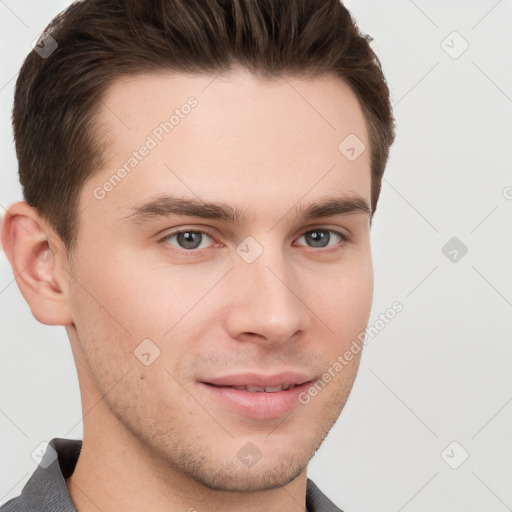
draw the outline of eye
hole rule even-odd
[[[305,232],[298,240],[304,238],[307,244],[311,244],[310,247],[317,248],[322,248],[335,246],[337,242],[343,241],[347,241],[348,237],[341,233],[333,230],[327,229],[316,229]],[[334,243],[330,244],[331,241],[334,241]]]
[[[203,242],[207,239],[211,239],[210,235],[204,231],[192,230],[184,230],[180,231],[177,231],[166,236],[159,241],[165,242],[170,241],[174,239],[178,245],[179,249],[190,250],[203,249],[207,247]]]
[[[158,241],[168,243],[186,252],[193,252],[205,249],[212,245],[213,237],[208,233],[201,230],[184,229],[170,233]],[[328,229],[314,229],[304,233],[298,240],[304,239],[308,246],[314,248],[324,248],[333,247],[341,241],[349,241],[349,237],[337,231]],[[298,245],[305,245],[301,243]]]

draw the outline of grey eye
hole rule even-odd
[[[334,244],[344,239],[343,235],[335,231],[326,229],[315,229],[307,232],[301,236],[299,240],[304,238],[307,244],[312,247],[318,248],[322,248],[327,247],[334,237],[334,243],[329,245],[336,245]]]
[[[175,239],[179,248],[189,250],[204,248],[204,243],[205,239],[210,238],[208,234],[201,231],[185,230],[172,233],[163,240],[168,241]]]

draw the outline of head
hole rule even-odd
[[[370,229],[394,132],[389,93],[378,58],[340,1],[242,2],[84,0],[74,4],[52,22],[46,31],[58,45],[50,55],[29,54],[17,79],[13,120],[20,179],[26,201],[12,206],[3,224],[2,242],[15,271],[19,265],[17,281],[35,317],[46,325],[66,325],[77,367],[85,412],[103,396],[95,418],[155,456],[159,463],[214,490],[251,491],[285,485],[303,471],[343,409],[357,372],[361,350],[341,369],[335,364],[367,327],[373,293]],[[225,387],[267,383],[272,387],[303,384],[292,405],[289,398],[271,400],[266,392],[251,392]],[[95,426],[84,416],[84,442]]]

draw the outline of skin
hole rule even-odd
[[[356,376],[360,353],[308,403],[279,418],[259,419],[244,417],[209,396],[197,381],[240,372],[271,374],[293,369],[320,378],[366,327],[371,309],[373,285],[369,216],[361,212],[298,222],[294,211],[331,195],[358,194],[370,202],[371,179],[369,149],[352,162],[340,153],[337,145],[352,132],[369,147],[367,129],[360,105],[348,86],[335,76],[325,76],[307,81],[289,77],[271,82],[259,80],[240,69],[218,77],[166,73],[125,78],[112,85],[97,116],[99,133],[105,133],[105,165],[83,187],[79,200],[80,222],[75,257],[69,260],[55,231],[24,201],[10,206],[2,227],[2,241],[19,286],[35,317],[46,325],[65,325],[73,351],[81,390],[84,431],[82,451],[75,472],[65,483],[78,511],[172,511],[196,509],[200,511],[297,511],[305,507],[307,464],[342,411]],[[246,210],[248,221],[238,224],[209,219],[182,217],[155,218],[143,225],[122,220],[132,206],[163,192],[221,202]],[[103,185],[155,128],[192,95],[199,103],[102,201],[94,198],[94,189]],[[209,231],[199,248],[186,254],[176,237],[161,241],[164,236],[180,228]],[[351,234],[347,243],[332,234],[329,248],[315,246],[302,235],[315,228]],[[138,345],[149,337],[161,353],[148,367],[133,355]],[[250,235],[264,250],[250,265],[235,250]],[[250,469],[242,464],[236,453],[250,441],[262,456]]]

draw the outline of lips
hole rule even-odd
[[[263,420],[275,419],[287,414],[300,404],[298,397],[311,383],[314,379],[310,375],[300,372],[283,372],[278,374],[266,375],[252,373],[232,375],[209,379],[198,383],[200,387],[209,397],[214,399],[218,406],[238,415]]]
[[[313,377],[305,373],[289,371],[276,374],[271,374],[267,375],[252,373],[237,374],[213,378],[203,381],[208,384],[224,387],[244,387],[261,388],[261,391],[265,391],[269,388],[278,388],[285,389],[303,384],[312,380]]]

